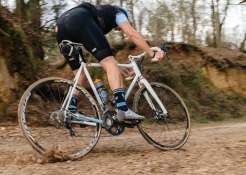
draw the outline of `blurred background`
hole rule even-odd
[[[94,4],[111,4],[120,5],[127,9],[135,29],[144,36],[150,46],[157,46],[164,42],[168,44],[171,60],[156,64],[145,64],[144,75],[154,81],[165,83],[179,93],[184,100],[194,121],[201,122],[228,120],[240,120],[244,119],[246,112],[246,26],[246,0],[240,0],[118,0],[90,0]],[[16,121],[18,103],[21,96],[27,87],[38,79],[50,76],[61,76],[72,79],[72,73],[59,52],[55,38],[54,27],[59,16],[67,10],[83,2],[78,0],[67,1],[63,0],[0,0],[0,121]],[[131,43],[123,33],[112,31],[107,36],[117,60],[125,63],[129,54],[139,54],[141,50]],[[106,76],[101,74],[101,69],[91,70],[92,77],[99,77],[106,81]],[[88,61],[96,60],[84,50],[84,54]]]

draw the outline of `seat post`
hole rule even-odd
[[[83,60],[80,54],[79,55],[79,62],[80,64],[84,61]]]

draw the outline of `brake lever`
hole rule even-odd
[[[170,60],[169,55],[168,57],[168,52],[166,46],[167,45],[163,43],[159,48],[164,51],[165,54],[168,60]]]

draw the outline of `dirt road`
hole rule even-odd
[[[173,151],[161,151],[148,144],[141,136],[135,128],[133,133],[128,127],[122,135],[116,137],[110,136],[103,130],[102,136],[94,150],[79,161],[71,161],[51,163],[45,163],[41,156],[37,154],[28,144],[23,136],[17,124],[0,124],[0,174],[5,174],[18,175],[22,174],[41,175],[68,175],[88,174],[92,175],[103,174],[124,174],[128,175],[133,174],[143,174],[190,175],[194,174],[199,175],[215,175],[219,174],[228,175],[241,175],[246,174],[246,123],[238,123],[220,124],[209,124],[201,126],[193,126],[188,142],[179,150]]]

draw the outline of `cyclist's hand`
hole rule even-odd
[[[155,57],[153,57],[158,59],[158,61],[162,61],[164,58],[164,51],[161,50],[161,51],[156,52]]]
[[[131,80],[135,77],[135,73],[132,69],[132,71],[129,71],[127,76],[126,76],[125,80]]]

